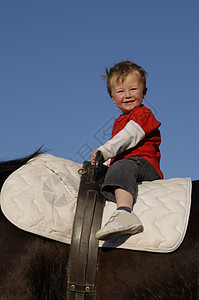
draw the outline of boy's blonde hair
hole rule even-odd
[[[136,64],[130,61],[121,61],[108,70],[108,68],[106,68],[106,72],[104,76],[107,80],[107,89],[110,96],[111,97],[112,97],[111,80],[113,76],[116,76],[118,81],[122,80],[122,83],[130,73],[134,73],[138,74],[139,77],[143,84],[143,91],[147,90],[146,89],[146,77],[147,73],[143,68]]]

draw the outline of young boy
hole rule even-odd
[[[99,148],[92,151],[91,156],[91,164],[94,164],[97,150],[101,151],[105,161],[111,158],[110,166],[107,171],[101,191],[104,196],[107,200],[116,202],[117,209],[106,224],[96,234],[97,239],[105,240],[117,237],[123,234],[135,234],[142,230],[142,223],[132,211],[133,203],[135,201],[137,192],[137,183],[145,180],[150,181],[157,179],[164,178],[159,166],[160,156],[159,146],[161,141],[159,127],[161,123],[157,121],[150,109],[143,106],[142,101],[145,98],[147,90],[146,83],[146,73],[143,68],[130,61],[122,61],[111,68],[110,70],[106,69],[107,87],[108,92],[113,102],[123,113],[114,122],[112,134],[112,138]]]

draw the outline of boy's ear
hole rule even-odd
[[[143,92],[143,98],[145,98],[148,88],[146,86]]]
[[[111,98],[114,104],[115,104],[115,101],[113,96],[111,96]]]

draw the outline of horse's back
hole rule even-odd
[[[192,188],[192,201],[189,224],[184,240],[180,247],[174,252],[167,254],[154,253],[137,251],[132,251],[117,249],[99,249],[99,263],[97,285],[97,299],[140,299],[162,299],[167,300],[173,299],[178,300],[199,299],[199,223],[199,181],[194,181]]]
[[[117,249],[107,249],[100,248],[98,252],[97,300],[101,300],[112,299],[116,300],[143,299],[176,299],[183,300],[194,299],[199,299],[199,282],[198,278],[199,270],[199,220],[198,216],[199,206],[199,181],[194,181],[192,191],[192,201],[190,217],[188,228],[184,241],[176,251],[169,254],[165,254]],[[0,300],[15,299],[49,299],[66,299],[67,268],[67,264],[69,252],[69,246],[30,234],[17,228],[8,221],[0,211],[0,253],[1,257],[0,272]]]

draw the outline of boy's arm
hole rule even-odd
[[[91,164],[94,165],[97,151],[99,150],[97,149],[96,149],[92,151],[90,156],[91,160]]]
[[[108,159],[113,157],[135,146],[145,137],[145,133],[143,129],[142,129],[140,125],[132,120],[130,120],[125,127],[110,140],[109,140],[103,145],[98,148],[102,153],[105,161]]]

